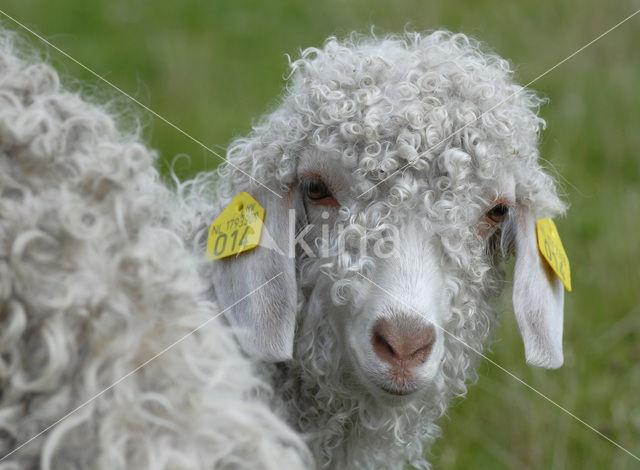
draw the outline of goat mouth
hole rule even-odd
[[[410,395],[417,391],[420,387],[413,376],[412,372],[404,368],[396,368],[389,371],[389,375],[386,380],[379,381],[378,385],[382,390],[391,395],[400,396],[405,396]]]
[[[407,386],[401,387],[385,385],[379,385],[380,388],[385,392],[391,395],[398,396],[407,396],[412,394],[419,388],[416,386]]]

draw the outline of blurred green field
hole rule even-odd
[[[522,83],[528,82],[639,8],[639,1],[496,1],[332,0],[314,2],[237,0],[233,2],[112,0],[2,0],[1,8],[219,153],[233,137],[247,132],[253,120],[275,104],[287,67],[286,52],[295,56],[300,48],[320,44],[327,35],[344,35],[353,30],[366,32],[372,23],[385,32],[443,27],[479,37],[501,55],[512,60]],[[572,263],[574,292],[567,296],[565,324],[565,366],[557,371],[534,370],[524,364],[521,341],[505,294],[502,321],[490,354],[492,359],[633,453],[640,454],[640,250],[639,246],[640,208],[640,14],[532,85],[551,100],[541,111],[549,126],[544,133],[541,152],[553,173],[560,179],[571,209],[558,225]],[[436,469],[638,469],[637,461],[495,367],[484,362],[479,381],[442,421],[444,433],[429,457]],[[218,164],[219,159],[159,120],[141,112],[145,125],[144,135],[167,161],[182,153],[191,156],[190,166],[182,159],[175,168],[182,178]],[[75,89],[125,102],[96,78],[51,49],[48,57],[66,77],[65,83]],[[5,19],[5,26],[18,29]],[[30,42],[45,50],[35,39]]]

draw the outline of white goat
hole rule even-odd
[[[504,286],[503,260],[515,252],[513,301],[528,364],[552,368],[562,365],[563,286],[538,254],[534,220],[563,213],[565,206],[557,197],[554,182],[539,166],[537,144],[543,121],[538,115],[541,98],[514,83],[509,64],[463,35],[439,31],[428,35],[408,34],[380,39],[354,36],[343,42],[330,38],[321,49],[309,48],[291,66],[291,79],[278,107],[256,125],[250,136],[233,141],[219,174],[202,174],[183,187],[183,229],[200,253],[204,253],[208,226],[239,191],[248,191],[265,209],[264,234],[268,243],[238,255],[211,262],[205,275],[246,351],[266,361],[263,367],[277,392],[273,405],[305,436],[321,468],[403,468],[406,462],[417,468],[430,468],[424,456],[440,432],[437,423],[454,395],[465,395],[467,382],[475,380],[478,356],[496,328],[497,315],[490,305]],[[267,282],[255,295],[244,297]]]
[[[155,154],[116,130],[112,118],[99,108],[61,90],[57,74],[45,64],[27,65],[15,55],[11,36],[3,32],[0,42],[0,469],[254,469],[311,468],[311,456],[300,438],[256,397],[256,393],[269,397],[269,388],[257,379],[248,360],[242,356],[229,329],[214,318],[221,312],[202,295],[203,285],[196,272],[205,258],[192,256],[172,229],[175,197],[160,181],[154,166]]]
[[[181,186],[177,198],[159,182],[151,151],[118,133],[106,113],[59,89],[57,74],[44,65],[25,67],[4,39],[0,61],[0,375],[0,452],[5,455],[104,390],[100,396],[0,462],[0,468],[300,468],[311,466],[302,443],[257,397],[264,398],[306,438],[320,468],[336,468],[428,468],[424,453],[440,432],[436,424],[453,395],[466,393],[466,382],[474,379],[478,356],[498,321],[490,303],[503,289],[503,258],[516,252],[514,307],[530,364],[557,368],[562,362],[562,287],[536,252],[534,219],[564,212],[552,181],[538,165],[537,139],[543,121],[536,115],[541,99],[513,83],[508,64],[464,36],[439,32],[381,39],[353,37],[342,43],[330,38],[322,49],[308,49],[292,65],[292,79],[279,107],[259,123],[250,136],[232,143],[220,179],[208,172]],[[204,265],[202,261],[208,225],[239,191],[249,191],[266,209],[262,247]],[[258,380],[214,316],[221,310],[200,295],[204,283],[198,268],[248,353],[269,362],[260,365],[276,394]],[[182,341],[176,342],[207,321],[212,321]],[[195,248],[184,248],[181,237]]]

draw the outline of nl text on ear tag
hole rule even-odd
[[[241,192],[230,203],[211,225],[209,230],[206,254],[207,258],[213,260],[229,256],[255,248],[259,243],[265,211],[247,192]]]
[[[571,285],[570,264],[554,222],[549,218],[543,218],[536,221],[537,238],[539,250],[552,269],[558,276],[568,291],[571,292]]]

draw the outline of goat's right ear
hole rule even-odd
[[[547,368],[559,368],[563,362],[562,339],[563,325],[564,288],[560,279],[540,254],[537,244],[535,220],[530,210],[518,204],[515,222],[515,259],[513,301],[514,311],[519,329],[524,343],[526,362],[531,365]]]
[[[261,359],[275,362],[291,359],[296,320],[297,292],[295,273],[295,263],[290,248],[290,211],[293,207],[292,193],[277,195],[265,188],[260,188],[251,194],[265,210],[260,244],[256,248],[234,255],[213,261],[214,289],[221,308],[225,310],[225,315],[236,332],[239,343],[248,354]]]

